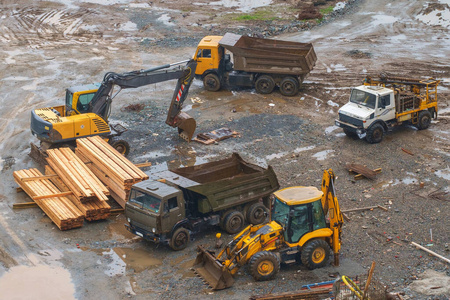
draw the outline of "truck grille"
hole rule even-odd
[[[339,113],[339,120],[343,122],[352,124],[356,126],[363,127],[363,121],[349,116],[341,113]]]

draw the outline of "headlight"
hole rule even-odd
[[[360,135],[361,133],[362,135],[362,130],[361,129],[357,129],[356,132],[356,133]]]
[[[152,228],[152,232],[155,233],[156,231],[156,229],[154,228]]]
[[[128,223],[132,223],[131,222],[130,218],[127,218]]]
[[[335,125],[338,126],[341,124],[336,120],[335,121]]]

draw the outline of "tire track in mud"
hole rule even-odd
[[[18,45],[26,45],[34,48],[38,48],[42,46],[64,45],[75,42],[87,42],[93,37],[97,37],[103,34],[99,31],[93,31],[85,30],[81,27],[86,24],[86,19],[90,16],[98,13],[94,10],[85,8],[73,9],[53,9],[49,10],[41,8],[31,7],[26,7],[16,10],[2,10],[0,17],[0,41]]]

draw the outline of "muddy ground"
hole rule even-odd
[[[351,1],[341,10],[331,12],[322,22],[298,20],[297,15],[308,3],[296,1],[249,1],[244,5],[230,1],[136,1],[62,0],[57,1],[0,1],[0,31],[2,68],[0,72],[0,142],[1,169],[0,195],[0,289],[6,298],[90,299],[101,297],[108,299],[134,298],[139,299],[246,299],[249,295],[293,291],[305,284],[329,280],[334,273],[351,276],[365,274],[373,261],[377,263],[375,275],[390,291],[403,292],[408,299],[448,299],[448,264],[409,245],[409,241],[417,242],[444,256],[449,257],[450,108],[450,76],[449,1]],[[64,89],[69,86],[101,81],[107,71],[121,72],[161,65],[191,57],[200,38],[209,34],[223,34],[229,31],[313,43],[318,57],[315,68],[304,83],[299,95],[289,98],[275,92],[269,95],[256,94],[254,90],[226,89],[216,93],[204,91],[200,81],[195,81],[190,91],[185,110],[198,121],[197,133],[228,127],[240,133],[239,137],[208,146],[181,141],[174,129],[164,124],[166,111],[175,83],[169,82],[122,93],[115,100],[111,120],[126,125],[130,130],[123,135],[132,145],[130,159],[137,163],[146,161],[173,166],[193,165],[236,152],[252,162],[273,166],[283,187],[293,185],[319,185],[323,169],[332,168],[337,175],[337,193],[342,209],[379,205],[387,207],[389,211],[377,210],[348,214],[351,220],[345,223],[340,267],[328,267],[308,272],[302,265],[283,266],[275,281],[255,282],[243,267],[231,289],[215,292],[209,290],[190,270],[198,244],[211,244],[218,229],[213,228],[194,236],[191,245],[183,252],[173,252],[167,247],[154,245],[128,233],[123,225],[126,221],[122,214],[101,222],[87,223],[80,229],[62,232],[37,208],[13,210],[12,203],[30,201],[24,193],[17,193],[12,171],[37,166],[27,155],[30,142],[35,142],[29,131],[30,109],[63,104]],[[401,127],[388,134],[382,143],[373,145],[346,137],[334,124],[338,108],[347,102],[350,87],[360,84],[366,75],[376,75],[382,71],[415,78],[435,77],[441,80],[439,91],[439,115],[428,130],[418,131],[412,126]],[[383,169],[375,181],[353,179],[344,168],[346,161]],[[144,104],[144,109],[139,112],[126,110],[129,104]],[[342,7],[337,1],[321,1],[321,9],[334,5]]]

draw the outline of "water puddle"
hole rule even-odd
[[[437,176],[444,179],[449,180],[450,180],[450,168],[448,167],[445,169],[436,171],[435,174]]]
[[[0,283],[1,299],[75,299],[75,288],[70,275],[69,271],[61,267],[48,266],[44,265],[37,265],[32,267],[26,266],[16,266],[12,268],[0,278]]]
[[[327,135],[331,133],[339,128],[338,126],[332,125],[334,126],[330,126],[325,129],[325,134],[327,134]]]
[[[127,269],[133,269],[135,273],[139,273],[147,269],[153,268],[162,264],[162,260],[152,257],[150,255],[148,250],[143,249],[121,248],[113,248],[114,252],[121,258],[126,265]]]
[[[244,12],[248,12],[256,8],[270,5],[272,2],[272,0],[223,0],[219,1],[209,2],[209,5],[223,6],[226,7],[231,8],[229,7],[234,7],[239,11]],[[196,5],[205,5],[202,3],[193,3]]]
[[[325,151],[321,151],[317,153],[312,156],[313,157],[317,159],[319,161],[325,160],[327,157],[332,156],[334,155],[330,155],[330,154],[335,151],[333,150],[323,150]]]

